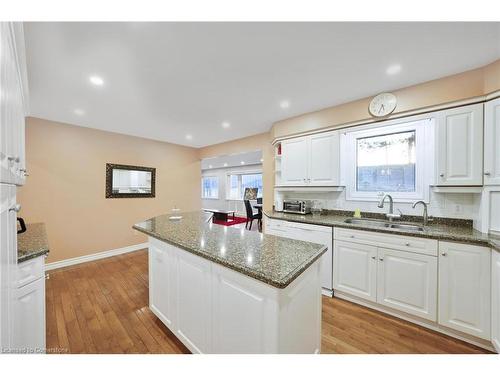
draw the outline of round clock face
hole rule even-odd
[[[394,94],[388,93],[381,93],[373,98],[369,106],[369,111],[372,116],[379,117],[387,116],[395,110],[397,104],[397,100]]]

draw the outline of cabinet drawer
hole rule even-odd
[[[17,264],[17,287],[19,288],[32,282],[44,276],[44,268],[45,256],[40,256],[21,263]]]
[[[278,220],[274,219],[266,218],[265,221],[266,232],[271,231],[276,231],[285,232],[287,227],[287,222],[282,220]],[[270,233],[268,234],[272,234],[274,233]]]
[[[434,256],[437,256],[438,248],[438,241],[431,239],[381,233],[359,230],[346,229],[342,228],[335,228],[334,235],[334,240],[339,240],[365,244],[381,247],[387,247],[393,249]]]

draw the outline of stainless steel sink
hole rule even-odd
[[[344,221],[345,223],[362,225],[379,227],[383,227],[388,228],[391,224],[385,221],[373,219],[363,219],[349,218]]]
[[[398,223],[393,223],[381,220],[373,219],[363,219],[349,218],[343,221],[346,223],[362,225],[369,226],[379,227],[383,228],[398,229],[413,231],[420,231],[418,232],[425,231],[423,227],[418,225]]]
[[[424,228],[420,226],[416,225],[408,224],[390,224],[390,228],[397,229],[409,230],[414,231],[424,231]]]

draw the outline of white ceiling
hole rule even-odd
[[[247,166],[253,165],[253,166],[262,164],[262,150],[257,150],[255,151],[248,152],[226,155],[221,155],[216,157],[201,159],[201,169],[204,170],[222,168],[236,167]]]
[[[25,23],[31,116],[100,129],[198,147],[217,143],[267,131],[275,121],[311,111],[471,69],[490,63],[500,57],[500,23],[174,23]],[[401,64],[402,70],[398,75],[388,76],[385,70],[392,64]],[[88,80],[93,73],[104,79],[103,87],[93,86]],[[288,100],[291,106],[284,110],[279,104],[283,100]],[[225,120],[232,125],[225,130],[221,125]],[[83,110],[85,114],[74,114],[75,109]],[[192,134],[192,140],[185,139],[187,134]]]

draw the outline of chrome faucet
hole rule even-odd
[[[424,208],[423,211],[423,224],[425,227],[428,223],[429,222],[433,220],[432,215],[430,218],[428,215],[428,209],[427,205],[424,201],[420,200],[414,203],[412,207],[415,208],[418,204],[422,204]]]
[[[385,199],[388,198],[389,200],[389,212],[385,214],[389,221],[393,221],[394,219],[398,219],[402,216],[399,214],[394,214],[394,212],[393,199],[391,195],[387,194],[385,194],[380,200],[378,204],[379,209],[384,207],[384,205]]]

